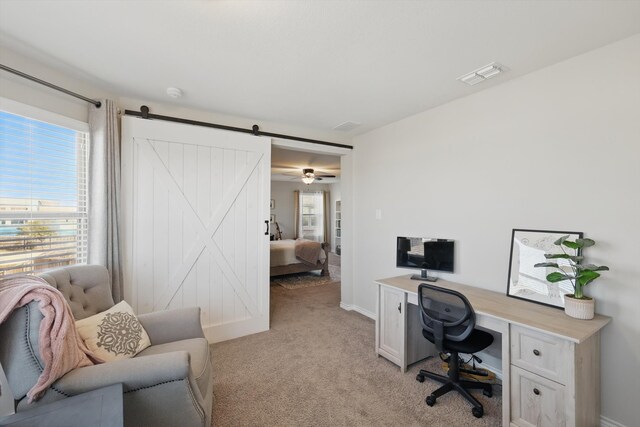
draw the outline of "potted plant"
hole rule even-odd
[[[569,236],[565,234],[553,243],[560,247],[563,253],[558,254],[546,254],[544,255],[547,260],[559,260],[540,263],[535,264],[535,267],[549,267],[558,269],[559,271],[550,273],[545,277],[549,282],[554,283],[569,280],[573,287],[575,293],[565,295],[565,313],[572,317],[580,319],[592,319],[594,315],[595,304],[593,299],[584,295],[583,288],[601,275],[598,271],[610,270],[607,266],[597,266],[593,264],[582,264],[584,257],[581,255],[582,249],[595,245],[595,241],[591,239],[577,239],[574,241],[567,240]],[[568,253],[565,247],[573,251],[573,253]]]

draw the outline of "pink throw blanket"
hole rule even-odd
[[[45,364],[44,370],[39,377],[37,382],[27,393],[30,402],[41,398],[51,384],[71,370],[94,364],[89,358],[90,352],[75,329],[75,320],[70,308],[62,294],[44,280],[35,276],[21,276],[0,282],[0,323],[4,322],[14,310],[34,301],[38,301],[38,306],[44,317],[40,325],[39,335],[40,355]]]
[[[322,248],[322,244],[318,242],[300,239],[295,241],[295,256],[302,261],[311,265],[316,265],[319,259]]]

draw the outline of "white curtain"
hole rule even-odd
[[[294,232],[294,239],[301,238],[301,229],[300,206],[300,198],[301,192],[295,189],[294,194],[294,219],[295,223]]]
[[[123,280],[120,257],[119,228],[120,170],[120,143],[117,110],[112,100],[103,100],[100,109],[91,104],[89,114],[90,137],[89,160],[89,193],[88,197],[89,219],[89,231],[88,260],[89,264],[97,264],[105,266],[109,271],[112,283],[112,295],[116,303],[123,299]]]

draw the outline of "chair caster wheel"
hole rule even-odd
[[[472,414],[477,418],[481,418],[483,415],[483,408],[481,407],[476,407],[472,408]]]
[[[425,381],[425,376],[421,374],[417,374],[416,379],[417,381],[421,383]]]
[[[492,390],[490,389],[484,389],[483,391],[483,395],[490,398],[492,397]]]
[[[430,395],[426,397],[425,401],[428,406],[433,406],[436,402],[436,398]]]

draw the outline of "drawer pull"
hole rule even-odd
[[[535,349],[534,348],[533,353],[536,356],[540,356],[541,352],[539,350]]]
[[[540,395],[540,393],[539,389],[535,388],[534,387],[533,391],[535,395]]]

